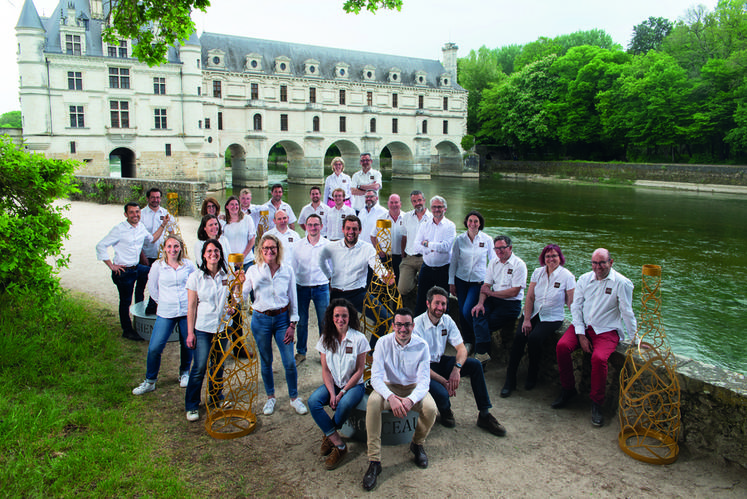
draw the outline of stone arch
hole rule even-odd
[[[391,156],[391,160],[392,176],[398,175],[405,175],[409,176],[413,170],[414,160],[414,156],[412,150],[405,143],[398,141],[394,141],[383,146],[379,152],[378,156],[381,157],[381,153],[386,148],[389,152]]]
[[[114,177],[129,178],[136,178],[136,167],[135,154],[131,149],[124,147],[118,147],[111,151],[109,155],[110,175]]]
[[[437,158],[434,158],[435,168],[440,175],[461,175],[463,171],[463,164],[461,150],[455,143],[449,140],[443,140],[435,146]]]
[[[328,150],[333,145],[337,147],[345,163],[345,172],[352,177],[352,176],[359,168],[359,159],[362,152],[358,145],[351,141],[343,139],[344,140],[338,140],[330,143],[324,151]],[[326,167],[330,165],[323,165]]]
[[[279,140],[271,144],[266,151],[267,156],[275,145],[279,145],[285,150],[287,159],[288,182],[295,183],[304,183],[305,178],[307,177],[305,155],[304,148],[297,143],[291,140],[283,139],[285,140]],[[265,160],[268,160],[266,155]]]
[[[246,152],[243,146],[232,142],[225,150],[225,157],[230,157],[231,179],[232,189],[237,190],[249,185],[246,181]]]

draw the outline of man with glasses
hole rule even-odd
[[[498,235],[493,242],[494,250],[498,258],[494,259],[488,264],[484,281],[480,291],[478,302],[473,308],[471,312],[475,337],[475,357],[485,366],[490,357],[491,345],[491,331],[504,328],[510,329],[509,335],[513,335],[515,322],[519,315],[527,279],[527,268],[524,261],[512,253],[512,245],[510,237],[503,235]]]
[[[351,191],[352,197],[352,208],[358,213],[365,208],[365,194],[367,190],[374,190],[378,194],[382,184],[382,176],[380,172],[372,168],[372,158],[370,153],[365,152],[360,155],[360,161],[361,169],[353,175]]]
[[[603,425],[602,405],[604,401],[609,358],[621,339],[625,339],[623,328],[624,323],[628,338],[632,342],[635,336],[637,325],[632,306],[632,294],[634,286],[630,280],[612,269],[613,261],[607,249],[599,248],[592,253],[592,271],[584,274],[577,280],[573,302],[571,306],[572,324],[557,344],[556,353],[562,390],[560,396],[551,404],[554,409],[563,408],[577,394],[571,355],[578,347],[591,354],[591,385],[590,396],[592,403],[591,423],[598,427]]]
[[[446,312],[448,303],[448,294],[445,289],[435,286],[429,290],[427,298],[427,312],[415,318],[414,334],[421,337],[428,343],[430,355],[430,392],[438,408],[441,425],[452,429],[456,424],[449,398],[455,396],[462,376],[470,377],[473,396],[479,412],[476,425],[497,436],[505,436],[506,430],[489,411],[492,406],[489,397],[481,364],[478,360],[468,357],[468,353],[456,323]],[[456,351],[456,356],[444,356],[447,342],[453,346]]]
[[[376,486],[377,477],[381,472],[381,441],[382,411],[389,410],[398,418],[405,418],[410,410],[417,412],[419,416],[410,447],[416,466],[427,469],[428,461],[423,445],[436,419],[437,406],[429,393],[430,377],[430,360],[428,343],[420,337],[412,334],[414,325],[412,311],[403,307],[395,312],[393,324],[394,332],[381,338],[373,354],[373,362],[371,370],[371,385],[374,390],[369,395],[366,412],[366,423],[369,466],[364,476],[362,485],[365,490],[371,490]]]
[[[423,264],[419,273],[415,314],[420,315],[426,311],[426,296],[429,289],[434,286],[438,286],[448,290],[448,272],[452,249],[456,234],[455,224],[445,217],[447,206],[446,200],[440,196],[434,196],[430,202],[431,220],[419,227],[415,242],[415,251],[423,255]]]

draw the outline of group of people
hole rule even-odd
[[[601,427],[608,359],[621,339],[633,339],[637,327],[632,308],[632,282],[612,269],[613,260],[607,250],[599,247],[592,255],[592,270],[577,279],[564,266],[566,260],[559,245],[545,245],[527,286],[527,264],[514,253],[510,236],[491,237],[484,233],[485,220],[478,211],[470,211],[462,221],[467,231],[457,236],[455,224],[446,217],[447,201],[441,196],[432,197],[426,210],[424,194],[416,189],[409,194],[413,210],[403,213],[400,196],[392,193],[385,208],[377,203],[382,174],[371,168],[371,155],[361,154],[361,170],[351,177],[345,175],[343,158],[335,158],[324,188],[311,187],[309,204],[303,207],[297,220],[291,206],[282,200],[283,186],[273,185],[271,199],[263,205],[253,205],[248,188],[226,200],[223,216],[217,199],[206,197],[194,253],[197,266],[186,259],[183,241],[174,234],[162,235],[170,220],[169,212],[150,218],[160,223],[144,226],[137,203],[125,205],[126,220],[114,228],[97,246],[97,256],[109,266],[120,295],[120,318],[125,338],[135,339],[128,313],[134,286],[136,300],[142,301],[146,277],[151,298],[157,303],[156,321],[149,345],[145,380],[132,391],[136,396],[154,390],[165,343],[177,323],[181,332],[180,384],[187,388],[185,399],[187,420],[196,421],[211,342],[225,320],[229,253],[243,253],[243,296],[252,302],[251,330],[257,346],[266,396],[262,414],[274,414],[276,401],[272,368],[274,340],[280,353],[292,408],[300,415],[310,411],[323,436],[320,451],[329,470],[341,464],[348,448],[338,430],[365,396],[364,373],[366,357],[373,350],[366,420],[369,465],[362,486],[371,491],[381,470],[381,411],[389,410],[398,418],[413,410],[420,414],[410,449],[418,466],[427,467],[429,461],[422,445],[437,418],[445,428],[457,425],[450,404],[463,376],[469,378],[478,413],[476,425],[499,437],[507,432],[493,415],[483,369],[490,358],[492,330],[516,328],[501,397],[509,397],[517,387],[518,367],[526,348],[529,362],[524,388],[529,391],[537,385],[542,346],[546,338],[561,326],[566,305],[574,318],[556,348],[562,393],[551,407],[561,409],[577,394],[570,353],[579,348],[591,354],[592,424]],[[359,330],[369,280],[378,279],[412,301],[415,309],[399,308],[391,318],[392,332],[378,331],[368,339]],[[297,390],[297,367],[307,356],[309,308],[313,300],[318,322],[322,383],[308,399],[308,410]],[[375,228],[379,219],[391,221],[391,267],[384,266]],[[161,259],[149,262],[144,252],[146,243],[163,247]],[[450,293],[457,297],[459,325],[446,313]],[[259,220],[266,215],[268,229],[258,238]],[[158,208],[149,191],[147,211]],[[113,246],[116,254],[111,260],[106,247]],[[445,355],[449,343],[456,355]],[[305,235],[295,232],[296,222]]]

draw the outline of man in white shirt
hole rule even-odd
[[[282,201],[282,197],[284,192],[283,188],[281,184],[274,184],[271,188],[271,197],[261,208],[268,210],[268,221],[269,225],[268,229],[274,228],[274,216],[277,210],[281,210],[285,211],[289,220],[289,225],[291,229],[295,229],[296,217],[291,206],[286,202]]]
[[[352,197],[352,206],[358,213],[364,209],[365,203],[364,195],[367,190],[375,190],[377,194],[381,188],[382,182],[382,176],[380,172],[372,168],[372,158],[370,153],[365,152],[360,155],[360,161],[361,169],[353,175],[351,191]]]
[[[300,238],[298,234],[293,230],[289,228],[289,218],[284,210],[279,210],[275,212],[273,220],[275,227],[265,233],[268,234],[275,235],[281,242],[283,249],[283,255],[284,263],[290,265],[294,257],[294,245]]]
[[[432,219],[419,227],[415,242],[415,251],[423,255],[423,264],[420,270],[418,280],[418,290],[415,313],[419,315],[426,311],[426,294],[431,287],[436,286],[448,289],[448,272],[452,249],[456,233],[456,228],[454,223],[445,217],[447,206],[446,200],[440,196],[434,196],[430,202],[430,208],[432,215]]]
[[[321,334],[325,312],[330,302],[329,280],[323,273],[319,264],[319,260],[322,248],[330,242],[320,235],[322,228],[322,219],[318,214],[312,213],[306,218],[305,223],[307,235],[294,244],[292,266],[296,276],[297,295],[299,314],[299,321],[297,327],[297,338],[295,359],[297,365],[306,359],[308,331],[310,301],[314,302],[319,334]]]
[[[344,237],[342,228],[344,220],[349,214],[355,216],[355,210],[349,206],[345,205],[345,191],[341,188],[335,188],[332,193],[332,197],[334,201],[334,206],[328,209],[324,222],[324,226],[326,231],[326,237],[331,241],[336,241],[340,240]]]
[[[400,269],[399,269],[402,259],[402,248],[401,244],[404,233],[404,223],[403,216],[401,212],[401,202],[399,194],[393,194],[389,196],[388,205],[388,211],[385,216],[379,219],[391,221],[390,242],[391,240],[391,258],[392,268],[395,274],[395,282],[399,282]],[[372,243],[379,253],[381,259],[385,256],[380,251],[376,234],[378,229],[375,224],[370,235]]]
[[[246,214],[251,216],[253,223],[254,221],[255,229],[259,224],[260,211],[261,205],[252,204],[252,194],[249,188],[243,188],[240,192],[240,208],[242,212]]]
[[[489,397],[481,364],[478,360],[468,357],[468,353],[456,323],[446,312],[448,303],[448,294],[445,289],[435,286],[427,293],[427,311],[416,318],[413,334],[421,337],[428,343],[430,355],[430,385],[429,392],[433,398],[440,414],[440,421],[443,426],[453,428],[456,424],[449,398],[456,395],[462,376],[470,377],[472,391],[479,413],[476,425],[498,436],[505,436],[506,430],[489,411],[492,406]],[[456,349],[456,357],[444,355],[447,341]]]
[[[147,206],[141,210],[140,222],[149,233],[154,233],[162,223],[164,219],[168,219],[170,216],[169,212],[161,206],[161,202],[163,195],[160,188],[156,187],[150,189],[146,192]],[[158,258],[161,246],[165,239],[165,232],[157,241],[152,242],[146,239],[143,245],[143,251],[147,260],[147,265],[150,267]],[[157,303],[150,297],[145,310],[146,314],[156,314]],[[144,295],[139,289],[140,284],[138,283],[135,294],[138,296]]]
[[[142,341],[141,337],[134,331],[129,314],[129,308],[132,302],[134,288],[136,302],[142,301],[149,271],[149,267],[141,263],[146,261],[143,251],[143,245],[145,241],[155,242],[159,239],[169,221],[168,213],[152,235],[140,222],[141,212],[139,205],[133,201],[124,206],[126,220],[116,225],[96,246],[97,259],[102,261],[110,268],[112,280],[117,287],[119,296],[119,316],[124,338],[136,341]],[[111,246],[114,250],[114,258],[111,260],[107,249]]]
[[[365,194],[365,206],[358,214],[362,224],[362,229],[361,233],[366,241],[370,241],[370,235],[375,229],[377,220],[385,218],[388,211],[378,203],[378,196],[375,190],[368,189]]]
[[[317,186],[311,186],[309,193],[311,202],[303,207],[298,218],[298,222],[302,230],[306,231],[305,223],[307,218],[310,214],[317,214],[324,221],[325,215],[329,208],[327,205],[321,202],[321,189]],[[326,228],[322,227],[321,235],[326,236]]]
[[[398,282],[398,290],[404,301],[408,299],[408,295],[417,289],[417,279],[419,271],[423,264],[422,254],[416,250],[415,239],[420,225],[424,224],[430,221],[432,217],[431,213],[425,209],[425,201],[423,192],[418,190],[413,190],[410,195],[410,198],[413,209],[403,215],[404,232],[401,241],[401,248],[403,252],[403,258],[400,264],[400,278]]]
[[[627,339],[632,342],[636,336],[637,325],[632,306],[632,295],[634,286],[630,280],[612,269],[613,261],[607,249],[599,248],[592,253],[592,271],[584,274],[577,281],[571,308],[572,324],[564,334],[556,346],[556,353],[562,390],[560,396],[552,403],[552,407],[558,409],[564,407],[577,394],[571,355],[578,347],[591,354],[591,384],[590,397],[592,401],[592,424],[599,427],[603,425],[602,403],[604,403],[609,357],[615,350],[621,339],[625,339],[623,323],[627,332]]]
[[[423,445],[436,419],[436,404],[428,392],[430,384],[430,360],[428,344],[421,338],[413,334],[413,315],[409,309],[401,308],[394,313],[394,332],[381,338],[373,354],[373,362],[371,370],[371,385],[373,389],[368,398],[366,414],[366,423],[369,466],[364,476],[362,485],[365,490],[372,490],[376,484],[377,477],[381,472],[381,439],[382,411],[389,410],[398,418],[405,418],[410,410],[418,412],[419,416],[410,447],[416,466],[427,469],[428,461]]]
[[[503,235],[495,236],[493,241],[494,249],[498,258],[491,261],[488,265],[484,282],[481,288],[478,302],[472,310],[471,314],[475,336],[475,356],[485,366],[490,357],[491,347],[491,331],[506,328],[507,333],[501,337],[513,337],[515,322],[519,315],[527,279],[527,268],[524,261],[512,253],[512,243],[510,237]]]

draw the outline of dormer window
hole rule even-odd
[[[439,85],[443,87],[450,87],[451,85],[451,75],[447,73],[440,75],[439,81]]]
[[[310,77],[320,77],[319,70],[319,61],[313,59],[309,59],[304,62],[304,72],[305,76]]]
[[[262,56],[256,53],[252,53],[245,56],[245,71],[252,72],[262,72]]]
[[[416,86],[425,86],[427,82],[427,73],[424,71],[417,71],[416,73],[415,71],[415,76],[414,80]]]
[[[342,62],[340,62],[335,65],[335,78],[340,79],[349,79],[349,65]]]
[[[376,76],[376,74],[375,67],[371,65],[366,65],[363,69],[361,75],[362,79],[365,81],[374,81]]]
[[[275,58],[275,73],[280,74],[291,74],[291,59],[286,56],[280,56]]]
[[[207,67],[210,69],[225,69],[225,52],[221,50],[217,49],[213,49],[209,51],[208,50]]]
[[[399,68],[393,68],[389,70],[388,77],[388,81],[389,83],[400,84],[401,82],[401,72]]]

